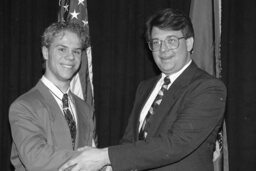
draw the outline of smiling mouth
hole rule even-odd
[[[169,57],[161,57],[160,59],[163,61],[168,61],[172,59],[174,57],[167,56]]]
[[[66,65],[62,64],[63,67],[66,68],[71,69],[72,67],[72,65]]]

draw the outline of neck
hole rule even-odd
[[[55,84],[57,88],[58,87],[63,93],[66,93],[69,88],[69,83],[67,84]]]
[[[52,78],[47,77],[47,75],[43,75],[51,82],[53,83],[51,84],[54,84],[62,93],[66,93],[70,86],[70,81],[61,81],[54,79],[50,79]]]

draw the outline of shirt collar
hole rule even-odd
[[[41,79],[41,80],[45,85],[55,96],[61,100],[63,96],[63,94],[67,93],[68,94],[69,94],[70,88],[65,92],[63,92],[55,85],[47,78],[43,75]]]
[[[182,73],[191,63],[192,61],[191,59],[187,64],[182,67],[182,69],[181,69],[177,72],[168,76],[170,79],[171,83],[173,83]],[[167,76],[167,75],[163,73],[162,74],[161,79],[165,79],[163,78]]]

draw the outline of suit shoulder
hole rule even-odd
[[[37,90],[34,86],[33,88],[21,95],[17,98],[14,100],[12,104],[19,103],[28,103],[33,104],[37,101],[43,98],[41,94],[38,89]]]
[[[204,93],[208,92],[213,92],[219,94],[225,98],[226,98],[227,93],[227,89],[223,81],[215,77],[200,69],[198,70],[200,71],[193,75],[191,82],[189,84],[188,89],[190,93],[195,94],[193,93],[197,94],[199,92]]]
[[[9,119],[11,120],[18,117],[24,117],[24,115],[29,116],[29,117],[33,115],[34,116],[38,114],[38,112],[36,111],[40,110],[45,107],[45,104],[43,102],[43,97],[39,90],[34,88],[32,88],[32,89],[25,93],[21,95],[10,105],[9,110]]]
[[[197,80],[205,82],[213,82],[220,85],[224,87],[226,87],[224,83],[221,79],[217,78],[216,77],[211,75],[205,71],[199,68],[198,69],[198,73],[197,71],[193,78],[195,80]]]

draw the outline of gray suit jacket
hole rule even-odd
[[[136,96],[132,112],[122,141],[123,145],[109,147],[109,156],[114,171],[137,170],[181,171],[213,171],[213,166],[212,157],[217,133],[222,124],[225,109],[226,89],[224,84],[219,80],[211,76],[200,69],[192,62],[188,68],[178,77],[163,97],[162,102],[155,112],[150,121],[146,126],[148,133],[147,137],[145,141],[138,141],[138,130],[140,113],[144,105],[160,77],[155,77],[145,81],[140,84],[137,90]]]
[[[45,85],[40,80],[36,86],[29,91],[18,98],[11,104],[9,112],[9,118],[13,140],[11,155],[11,161],[14,166],[16,171],[22,171],[26,170],[33,171],[55,171],[66,161],[73,156],[78,154],[72,148],[71,138],[69,128],[63,115],[56,101]],[[83,101],[73,94],[72,97],[74,99],[75,103],[78,124],[76,144],[75,148],[81,147],[86,145],[91,146],[93,137],[94,127],[92,108]]]

